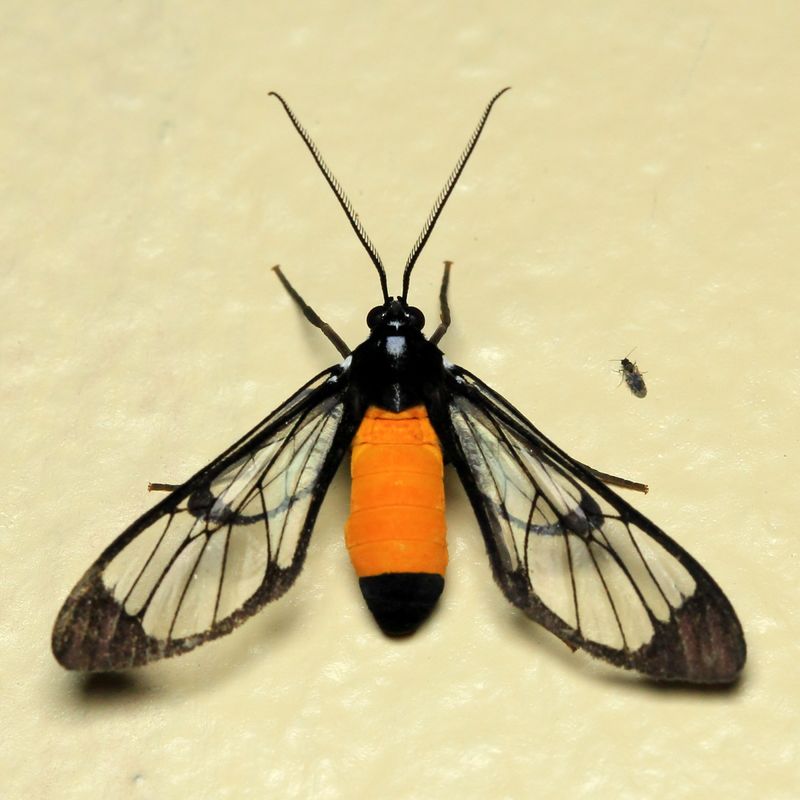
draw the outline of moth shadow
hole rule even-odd
[[[602,674],[598,675],[598,679],[610,687],[622,687],[634,691],[643,692],[654,696],[673,697],[677,696],[708,697],[722,697],[729,699],[737,696],[743,691],[747,681],[741,674],[734,682],[726,684],[698,683],[677,680],[661,681],[633,672],[615,670],[602,665]]]
[[[152,694],[155,688],[145,676],[138,672],[131,670],[117,672],[99,672],[79,675],[73,686],[74,699],[80,704],[97,707],[127,703]]]

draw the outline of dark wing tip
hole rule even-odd
[[[746,662],[746,645],[740,623],[730,603],[720,589],[707,577],[698,584],[697,591],[678,608],[674,609],[668,622],[655,621],[655,633],[648,643],[634,651],[613,649],[593,642],[582,641],[578,644],[588,652],[621,667],[636,671],[656,681],[693,684],[724,685],[736,682]]]
[[[299,571],[299,566],[293,570],[276,568],[271,569],[260,589],[242,607],[225,619],[218,622],[210,629],[181,638],[156,639],[145,631],[139,617],[128,614],[104,584],[95,565],[70,594],[59,613],[52,632],[51,647],[56,659],[65,669],[88,672],[111,672],[142,666],[153,661],[186,653],[206,642],[231,632],[265,604],[280,597],[292,584]]]
[[[634,654],[632,667],[659,680],[680,681],[702,684],[729,684],[735,682],[744,667],[746,659],[746,645],[741,626],[728,600],[715,585],[712,590],[700,585],[697,592],[675,611],[669,624],[659,626],[655,636],[646,647]]]
[[[655,620],[655,633],[648,643],[636,650],[617,649],[584,638],[581,633],[565,623],[530,593],[521,572],[505,574],[498,581],[507,598],[534,620],[542,624],[572,648],[579,648],[616,666],[635,671],[656,681],[698,684],[733,684],[738,678],[746,662],[746,644],[740,623],[730,603],[720,589],[707,575],[698,582],[697,591],[674,611],[667,622]]]
[[[75,588],[64,604],[55,622],[52,637],[52,651],[58,662],[67,669],[93,672],[118,670],[142,665],[153,659],[163,657],[159,643],[145,633],[139,620],[127,614],[103,584],[98,574],[89,573]]]

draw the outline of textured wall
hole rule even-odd
[[[797,796],[797,576],[799,167],[797,3],[506,3],[57,3],[5,2],[0,47],[0,136],[3,428],[0,708],[2,797],[241,798],[615,797]],[[492,383],[570,453],[598,468],[649,482],[651,493],[633,502],[702,561],[731,596],[747,633],[751,660],[737,689],[721,692],[658,689],[576,655],[510,608],[493,584],[476,523],[454,476],[448,478],[451,565],[442,606],[415,638],[400,642],[383,639],[364,608],[342,544],[348,481],[340,474],[322,511],[304,573],[292,592],[233,636],[110,685],[84,682],[60,669],[49,653],[50,626],[65,594],[104,545],[148,505],[147,480],[180,481],[220,451],[337,354],[296,312],[268,268],[277,262],[351,345],[364,335],[363,315],[380,298],[374,272],[269,89],[282,90],[319,143],[389,265],[394,288],[407,252],[486,100],[511,83],[417,268],[410,297],[434,320],[441,261],[453,259],[453,326],[443,342],[449,356]],[[642,401],[620,386],[610,361],[633,349],[651,390]]]

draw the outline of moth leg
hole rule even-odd
[[[156,482],[148,482],[148,492],[153,491],[170,492],[174,491],[180,487],[180,485]]]
[[[644,494],[648,493],[649,489],[648,485],[643,483],[637,482],[624,478],[605,473],[590,467],[582,463],[581,466],[605,484],[616,486],[627,489],[640,492]]]
[[[452,265],[452,261],[445,261],[443,277],[439,295],[440,301],[440,316],[441,322],[430,338],[430,342],[435,345],[442,339],[450,324],[451,318],[447,295],[449,286],[449,279],[450,269]]]
[[[342,356],[350,356],[351,350],[342,339],[331,327],[328,323],[324,322],[314,310],[308,305],[294,288],[283,274],[279,266],[278,264],[272,268],[284,287],[291,297],[300,308],[308,321],[313,325],[321,330]]]

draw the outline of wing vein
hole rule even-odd
[[[185,598],[198,565],[210,542],[210,538],[206,537],[191,568],[186,571],[186,577],[180,595],[176,604],[166,639],[169,641],[173,638],[173,630],[180,613]]]

